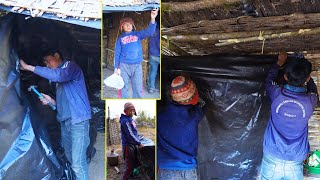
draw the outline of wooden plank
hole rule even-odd
[[[216,7],[235,4],[240,4],[243,2],[240,0],[209,0],[211,1],[205,0],[197,0],[199,1],[181,2],[163,2],[161,5],[163,11],[174,12],[180,12],[180,11],[184,12],[193,11],[197,11],[203,9],[207,9],[211,8]]]
[[[261,53],[262,45],[262,41],[250,42],[242,43],[240,44],[236,44],[229,46],[218,47],[213,45],[219,41],[197,41],[183,42],[179,42],[171,41],[176,45],[190,54],[198,55],[221,54],[219,53],[228,54],[259,54]],[[276,54],[281,50],[289,52],[301,52],[305,51],[310,52],[316,52],[320,47],[320,40],[319,35],[315,34],[316,35],[302,36],[290,37],[278,39],[269,40],[265,41],[264,50],[264,54]]]
[[[162,29],[162,35],[177,35],[200,34],[209,34],[224,33],[237,32],[246,31],[244,32],[257,31],[275,30],[284,29],[294,29],[301,28],[299,29],[309,28],[320,27],[320,13],[314,13],[312,14],[294,14],[282,16],[266,17],[256,17],[258,18],[251,17],[233,18],[221,20],[205,20],[197,22],[194,22],[168,28]]]
[[[300,29],[282,29],[280,30],[270,30],[262,31],[242,32],[235,32],[225,33],[205,34],[196,34],[182,35],[168,36],[164,35],[163,37],[165,37],[171,41],[176,42],[188,42],[203,41],[201,42],[208,41],[216,41],[222,39],[232,39],[237,38],[254,37],[252,36],[258,37],[261,33],[264,35],[269,35],[278,33],[282,33],[290,31],[291,32],[297,31]]]

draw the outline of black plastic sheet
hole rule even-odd
[[[200,57],[196,56],[182,57],[163,57],[162,64],[162,100],[159,104],[158,111],[162,110],[169,96],[168,91],[170,83],[175,76],[180,75],[185,75],[191,77],[195,82],[199,91],[200,97],[204,99],[208,106],[205,117],[199,125],[198,173],[201,179],[254,179],[258,173],[262,158],[262,145],[264,132],[269,118],[270,103],[268,98],[265,93],[265,88],[264,84],[267,73],[273,63],[278,59],[274,56],[237,56],[220,55],[218,56],[206,56]]]
[[[138,161],[139,159],[140,164],[141,176],[143,180],[154,180],[155,178],[155,149],[154,142],[150,139],[142,135],[139,135],[140,142],[145,146],[139,150]]]
[[[15,45],[16,41],[15,36],[16,35],[13,29],[13,16],[9,15],[0,19],[0,47],[1,51],[0,68],[1,75],[0,96],[0,152],[0,179],[21,179],[22,177],[25,179],[59,179],[63,177],[63,169],[54,154],[42,123],[36,123],[35,121],[41,122],[37,113],[31,108],[26,98],[24,93],[20,91],[20,74],[16,63],[18,59],[15,49]]]

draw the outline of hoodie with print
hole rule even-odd
[[[144,30],[138,31],[132,31],[127,33],[125,32],[117,39],[115,49],[114,62],[114,66],[115,68],[119,68],[120,63],[131,64],[138,64],[142,62],[143,58],[142,44],[141,41],[142,40],[154,34],[156,27],[156,23],[157,22],[153,23],[150,22],[148,27]]]

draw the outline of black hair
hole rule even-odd
[[[303,86],[307,79],[309,77],[312,70],[312,65],[307,59],[303,58],[291,58],[287,63],[285,70],[285,74],[287,75],[288,80],[288,84],[290,85],[300,87],[298,86]]]
[[[60,51],[59,50],[51,49],[47,49],[42,52],[42,56],[43,58],[47,56],[54,56],[55,53],[58,53],[61,59],[63,60],[63,57]]]

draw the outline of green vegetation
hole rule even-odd
[[[155,123],[155,117],[152,117],[151,119],[151,117],[147,115],[145,111],[141,111],[137,112],[137,114],[138,115],[136,120],[138,124],[145,124],[142,122],[146,122],[145,123],[154,125]]]

